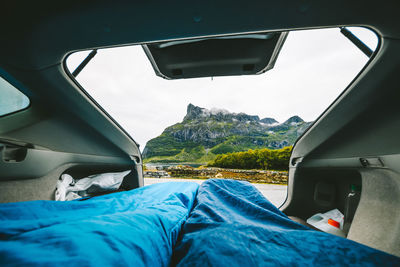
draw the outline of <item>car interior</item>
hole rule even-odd
[[[54,200],[55,185],[62,174],[67,173],[79,179],[93,174],[131,170],[120,188],[127,190],[143,187],[143,164],[139,146],[132,138],[76,81],[73,74],[66,68],[66,57],[77,51],[141,44],[157,75],[166,79],[174,79],[226,75],[257,75],[272,68],[289,31],[350,26],[367,27],[378,35],[379,43],[367,64],[344,91],[295,143],[290,160],[287,199],[279,209],[286,214],[305,220],[316,213],[329,211],[335,207],[344,212],[346,198],[353,184],[361,188],[361,197],[346,238],[400,257],[400,120],[398,78],[400,67],[400,22],[397,18],[398,2],[385,0],[378,4],[371,1],[259,1],[235,2],[222,0],[201,2],[175,1],[127,2],[115,3],[108,1],[72,1],[62,3],[42,1],[13,1],[6,4],[1,17],[0,77],[30,99],[26,107],[0,116],[0,203],[36,200]],[[233,57],[223,53],[227,44],[232,47]]]

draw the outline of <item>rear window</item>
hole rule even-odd
[[[0,77],[0,116],[4,116],[24,109],[28,107],[30,102],[27,96],[26,96],[6,80],[4,78]]]
[[[99,49],[95,57],[87,64],[76,78],[80,85],[141,145],[142,151],[149,140],[161,134],[164,129],[182,120],[186,114],[189,103],[202,108],[227,110],[232,113],[244,113],[250,115],[258,115],[260,119],[268,117],[281,123],[294,116],[298,116],[306,122],[313,121],[329,106],[357,75],[370,59],[341,33],[339,28],[296,31],[290,32],[280,52],[274,68],[265,74],[169,80],[157,76],[141,45]],[[378,39],[374,32],[364,28],[348,28],[373,51],[377,48]],[[66,65],[71,74],[91,51],[81,51],[71,54],[67,59]]]
[[[225,38],[216,38],[209,42],[201,40],[197,43],[190,41],[161,43],[101,49],[96,52],[86,51],[77,52],[67,58],[67,66],[71,73],[75,72],[80,63],[96,54],[76,78],[81,85],[140,145],[145,166],[145,184],[173,180],[190,178],[197,183],[209,178],[226,178],[250,181],[278,207],[285,199],[290,153],[295,142],[353,80],[367,63],[378,45],[378,36],[367,28],[347,28],[364,44],[365,53],[343,34],[342,28],[295,31],[289,32],[282,46],[273,52],[274,61],[259,72],[257,65],[268,53],[255,53],[269,38],[260,34],[246,36],[252,40],[242,47],[238,35],[238,46],[223,45],[216,55],[226,56],[228,60],[215,60],[207,52],[209,48],[219,49],[217,44],[225,44]],[[235,73],[258,72],[254,75],[218,76],[221,69],[228,75]],[[214,77],[192,78],[199,74],[215,73]],[[242,57],[242,48],[250,51]],[[215,72],[202,66],[213,66]],[[222,68],[226,62],[231,68]],[[237,65],[242,64],[242,68],[234,69]],[[184,60],[194,58],[191,62]]]

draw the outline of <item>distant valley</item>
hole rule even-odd
[[[170,162],[193,163],[206,163],[214,159],[219,154],[265,148],[274,149],[279,149],[288,146],[293,145],[296,139],[310,126],[312,122],[305,122],[298,116],[294,116],[281,123],[272,118],[265,118],[261,119],[255,115],[248,115],[244,113],[232,113],[225,110],[213,109],[210,110],[189,104],[187,108],[187,113],[182,122],[173,125],[166,128],[161,135],[149,141],[143,151],[143,157],[145,162],[161,162],[166,163]]]

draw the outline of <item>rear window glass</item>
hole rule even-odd
[[[27,96],[26,96],[17,89],[7,81],[4,78],[0,77],[0,116],[2,116],[19,111],[28,107],[30,102]]]

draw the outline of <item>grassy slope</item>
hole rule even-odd
[[[211,152],[206,150],[203,146],[200,145],[198,146],[190,149],[186,148],[182,149],[179,153],[175,155],[165,156],[156,156],[144,159],[144,163],[153,162],[161,162],[166,163],[170,162],[193,163],[200,163],[205,164],[215,159],[216,155]]]

